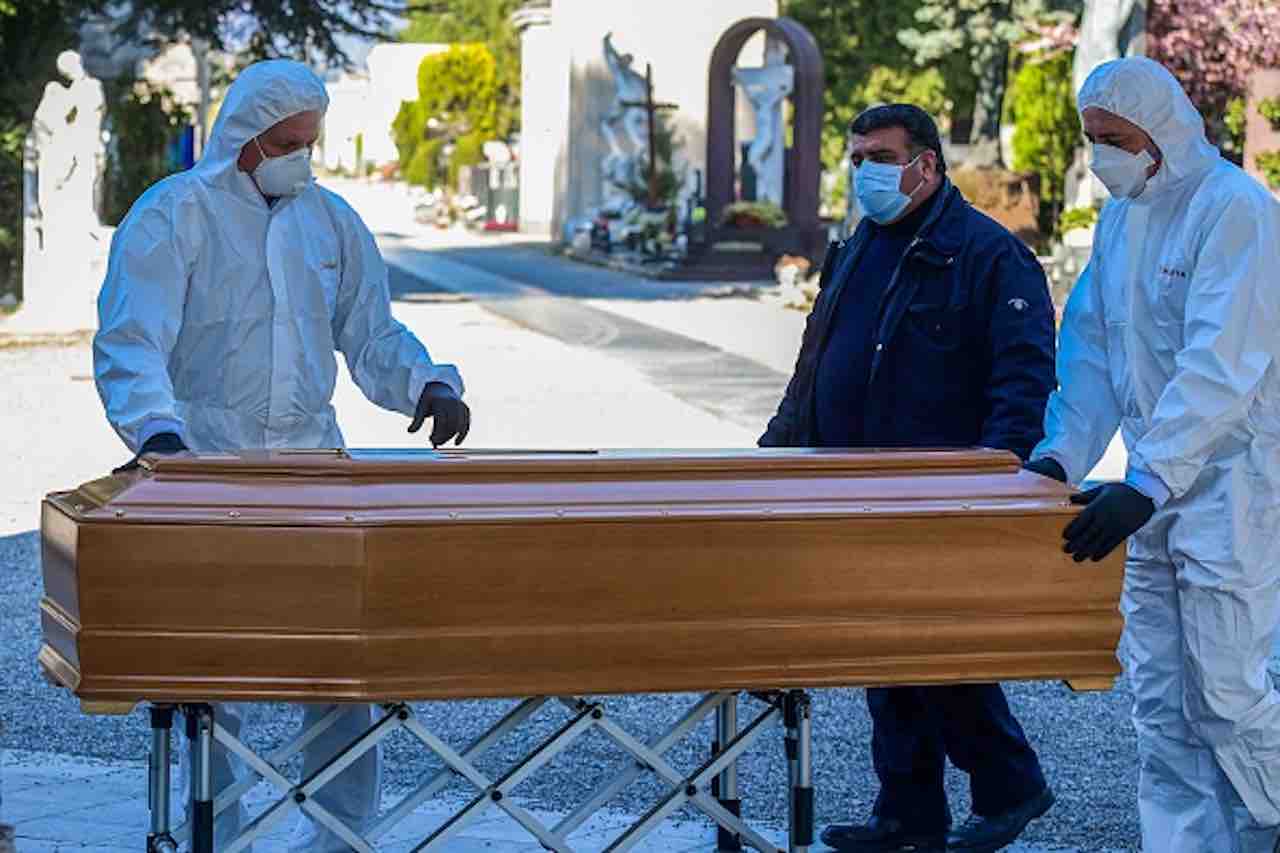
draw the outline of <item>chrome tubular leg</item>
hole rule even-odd
[[[725,809],[736,817],[741,817],[741,803],[738,793],[738,784],[737,761],[727,766],[713,781],[713,795]],[[713,748],[713,753],[717,754],[733,741],[737,734],[738,724],[737,719],[738,697],[735,695],[716,708],[717,735]],[[742,850],[741,837],[722,826],[717,826],[717,853],[737,853]]]
[[[808,853],[813,842],[814,828],[814,792],[812,784],[811,717],[810,697],[803,691],[794,690],[787,693],[785,714],[788,736],[788,756],[792,771],[792,778],[790,814],[790,853]]]
[[[173,722],[174,708],[168,705],[155,705],[150,708],[152,735],[152,747],[149,759],[149,806],[151,822],[147,843],[147,853],[176,853],[177,845],[171,834],[171,818],[170,797],[171,793],[170,736]]]
[[[191,797],[192,853],[214,853],[214,812],[211,756],[213,741],[213,708],[205,703],[183,707],[191,753]]]

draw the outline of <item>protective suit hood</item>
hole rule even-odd
[[[209,146],[193,170],[205,181],[233,191],[255,191],[250,177],[238,169],[237,162],[242,148],[256,136],[288,117],[311,110],[326,111],[329,101],[323,82],[308,66],[294,60],[269,60],[252,64],[240,74],[229,88],[210,136]]]
[[[1099,66],[1088,76],[1078,95],[1078,109],[1082,114],[1088,107],[1098,107],[1132,122],[1150,135],[1160,150],[1163,158],[1160,168],[1148,182],[1143,198],[1192,176],[1201,174],[1221,161],[1220,153],[1206,138],[1203,119],[1173,75],[1159,63],[1144,57],[1131,57],[1107,62]]]

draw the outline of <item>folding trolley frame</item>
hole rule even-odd
[[[429,731],[407,703],[384,703],[381,718],[316,772],[295,784],[279,770],[338,720],[342,709],[336,709],[286,745],[262,758],[218,724],[210,704],[151,705],[152,741],[149,776],[151,825],[147,853],[174,853],[179,843],[190,842],[191,853],[213,853],[213,820],[262,779],[271,784],[281,796],[217,853],[240,853],[294,812],[303,812],[361,853],[374,853],[378,841],[457,777],[467,780],[479,793],[421,842],[413,851],[444,851],[453,836],[494,808],[507,814],[549,851],[574,853],[568,837],[643,773],[652,773],[668,786],[667,793],[605,848],[610,853],[630,850],[683,806],[691,805],[717,824],[719,851],[741,851],[744,845],[769,853],[784,853],[741,819],[736,759],[780,719],[789,769],[789,853],[807,853],[813,842],[810,701],[805,691],[751,693],[765,708],[739,731],[737,718],[738,692],[707,693],[661,737],[642,743],[607,715],[604,702],[573,697],[537,697],[526,699],[460,752]],[[362,836],[316,802],[315,793],[388,736],[401,729],[444,762],[445,767],[392,807]],[[612,768],[597,792],[551,828],[513,801],[511,791],[592,729],[603,733],[630,756]],[[475,760],[550,701],[568,711],[567,722],[494,780],[476,768]],[[176,711],[183,716],[189,741],[192,784],[187,823],[171,827],[170,733]],[[676,771],[663,756],[714,712],[717,732],[709,758],[689,776]],[[213,798],[210,757],[215,740],[244,761],[252,773]]]

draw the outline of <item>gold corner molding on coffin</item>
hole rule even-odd
[[[743,450],[690,452],[371,451],[275,452],[151,459],[143,469],[48,496],[42,512],[44,669],[49,677],[75,692],[88,711],[124,711],[138,703],[226,700],[365,701],[949,683],[1058,678],[1079,689],[1106,689],[1115,679],[1123,557],[1080,565],[1061,552],[1061,529],[1074,514],[1066,487],[1022,470],[1013,455],[995,451],[884,451]]]

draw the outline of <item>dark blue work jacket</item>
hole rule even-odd
[[[906,250],[878,304],[873,305],[875,338],[861,419],[862,447],[986,447],[1011,450],[1024,459],[1043,436],[1043,415],[1048,396],[1056,388],[1054,311],[1043,269],[1025,245],[1002,226],[973,208],[948,180],[936,191],[942,194]],[[840,299],[875,228],[865,220],[850,238],[829,248],[822,272],[818,297],[807,322],[796,367],[777,412],[759,441],[760,446],[817,446],[814,383]]]

